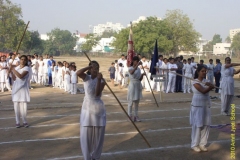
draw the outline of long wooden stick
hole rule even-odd
[[[23,39],[25,35],[27,29],[30,22],[29,20],[25,28],[22,36],[19,43],[18,44],[17,48],[16,53],[17,54],[20,47]],[[13,65],[11,65],[8,73],[7,77],[9,77],[9,73],[11,72]],[[13,60],[14,62],[14,59]]]
[[[108,88],[115,98],[126,115],[134,126],[135,128],[142,137],[147,144],[150,149],[151,147],[151,146],[147,140],[141,132],[136,125],[132,120],[131,118],[126,111],[119,100],[114,93],[105,80],[103,78],[103,80]],[[91,60],[87,54],[87,53],[84,52],[85,55],[90,62],[91,62]]]
[[[193,81],[199,82],[199,83],[207,85],[205,84],[207,83],[202,82],[192,78],[179,74],[175,72],[169,71],[169,69],[165,69],[167,72],[172,73],[185,78],[189,79]],[[215,88],[222,89],[216,86],[213,87]]]
[[[148,74],[147,76],[146,73],[143,67],[143,66],[142,64],[142,68],[146,77],[147,80],[152,94],[154,98],[155,102],[157,105],[158,108],[159,106],[157,102],[156,98],[153,92],[152,88],[150,84],[150,82],[148,78]]]

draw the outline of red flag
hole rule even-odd
[[[130,28],[129,37],[128,44],[127,59],[127,66],[130,67],[130,65],[134,56],[135,56],[133,44],[132,35],[133,35],[132,31],[132,27]]]

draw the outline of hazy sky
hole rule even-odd
[[[189,16],[193,22],[196,30],[202,34],[202,38],[211,40],[214,34],[220,34],[224,41],[229,34],[229,29],[240,28],[240,0],[11,0],[13,3],[20,4],[23,12],[23,18],[25,22],[30,21],[30,26],[29,30],[38,30],[40,34],[46,33],[57,27],[74,32],[77,30],[82,33],[89,33],[89,25],[93,26],[102,23],[111,22],[116,23],[118,22],[122,24],[126,27],[129,22],[135,20],[140,16],[155,16],[164,18],[166,10],[170,10],[179,9]]]

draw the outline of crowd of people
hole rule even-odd
[[[222,64],[218,58],[215,66],[211,58],[207,66],[202,59],[198,65],[194,60],[194,56],[184,60],[182,56],[174,58],[164,58],[161,54],[157,63],[151,65],[151,60],[147,62],[145,57],[140,55],[133,57],[131,65],[127,66],[126,56],[122,55],[120,59],[111,64],[109,71],[112,84],[117,81],[120,87],[128,87],[127,99],[128,101],[128,114],[132,121],[141,122],[138,113],[139,102],[142,97],[142,88],[150,92],[150,87],[146,79],[148,76],[152,89],[158,91],[162,91],[166,93],[173,93],[178,92],[189,93],[193,92],[190,114],[190,123],[192,126],[192,137],[191,147],[195,152],[207,151],[206,145],[209,134],[209,130],[211,122],[211,110],[210,112],[211,102],[209,92],[215,88],[216,93],[221,92],[221,111],[223,115],[229,115],[234,93],[234,82],[233,75],[238,74],[240,70],[235,70],[233,66],[240,66],[240,63],[231,63],[231,59],[228,57],[225,58],[225,64]],[[76,66],[74,62],[70,63],[66,62],[55,62],[52,56],[45,55],[45,59],[41,56],[36,55],[30,56],[10,54],[7,58],[5,56],[1,57],[0,70],[1,89],[3,92],[5,88],[12,92],[12,97],[16,118],[16,128],[21,127],[20,122],[20,115],[22,118],[24,128],[29,126],[26,118],[27,110],[27,104],[30,100],[29,90],[31,83],[37,83],[40,85],[50,86],[62,89],[72,94],[76,94],[77,90],[76,86],[78,77],[82,78],[84,85],[85,95],[81,109],[80,128],[80,141],[84,159],[100,159],[104,140],[106,121],[106,110],[103,102],[101,98],[105,84],[103,79],[103,75],[99,72],[100,64],[95,61],[91,61],[88,66],[76,71]],[[154,65],[159,76],[163,81],[159,82],[154,81],[158,77],[152,78],[148,68]],[[212,83],[215,76],[215,85]],[[134,105],[134,114],[132,111]],[[222,89],[219,92],[219,87]]]
[[[48,56],[50,55],[46,54],[45,57],[35,54],[33,55],[27,55],[27,64],[29,68],[29,76],[28,83],[29,89],[32,89],[31,84],[32,83],[34,83],[45,86],[50,86],[54,88],[59,88],[71,94],[76,94],[77,92],[77,83],[78,81],[76,73],[76,66],[74,62],[61,61],[55,62],[57,61],[53,60],[53,56]],[[8,57],[4,56],[1,56],[0,69],[0,83],[1,91],[3,92],[6,90],[11,91],[11,84],[12,86],[14,82],[12,79],[12,75],[9,70],[11,66],[16,67],[20,65],[20,59],[21,55],[19,53],[17,54],[10,53]]]

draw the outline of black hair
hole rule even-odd
[[[28,66],[28,57],[26,55],[22,55],[21,54],[20,59],[24,57],[26,60],[25,64],[24,65],[24,66]]]
[[[183,61],[188,61],[185,59],[183,59]]]
[[[181,54],[180,59],[183,60],[183,56]]]
[[[119,62],[117,61],[119,60],[115,60],[115,63]]]
[[[200,62],[204,63],[204,60],[200,60]]]
[[[216,59],[216,62],[219,63],[220,63],[220,59]]]
[[[142,56],[142,58],[147,58],[144,56]]]
[[[95,63],[100,69],[99,63],[97,61],[93,60],[94,61],[90,61],[89,66],[93,63]],[[91,72],[88,70],[86,74],[91,75]]]
[[[194,75],[194,79],[197,79],[199,75],[198,76],[198,72],[200,72],[203,68],[207,69],[206,66],[198,64],[198,66],[196,70]]]
[[[191,58],[186,59],[189,61],[191,61]]]
[[[133,61],[138,61],[139,63],[140,60],[138,56],[134,56],[130,65],[131,66],[133,66]]]
[[[112,65],[116,63],[112,62],[111,65],[112,63]]]
[[[119,63],[119,66],[122,67],[123,66],[122,63]]]
[[[163,55],[159,55],[158,58],[163,57]]]
[[[209,61],[213,61],[213,59],[209,59]]]
[[[228,59],[232,60],[231,59],[230,57],[226,57],[225,60],[226,61]]]

